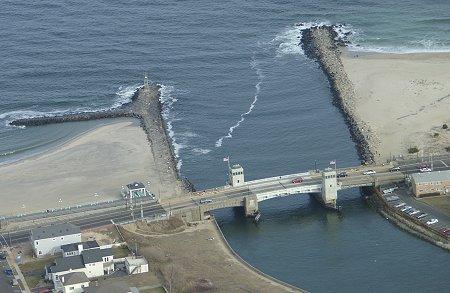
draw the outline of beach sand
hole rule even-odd
[[[87,203],[98,202],[120,198],[121,187],[133,181],[150,182],[150,191],[158,195],[162,188],[154,159],[145,133],[139,125],[139,120],[130,118],[114,120],[107,124],[95,127],[89,131],[71,140],[44,153],[15,162],[11,164],[0,166],[0,215],[11,215],[64,207]],[[164,190],[170,190],[170,186],[165,182]]]
[[[430,153],[446,153],[446,147],[450,147],[450,130],[443,130],[443,123],[450,124],[450,53],[393,54],[344,52],[341,57],[346,72],[353,85],[356,94],[353,103],[358,120],[364,121],[369,126],[375,137],[372,144],[378,154],[374,154],[376,161],[381,162],[389,159],[391,155],[407,155],[409,147],[417,147],[425,157]]]

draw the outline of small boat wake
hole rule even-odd
[[[258,100],[258,97],[260,93],[261,89],[261,85],[263,81],[264,77],[264,75],[261,70],[258,66],[259,64],[255,57],[255,55],[254,54],[251,62],[251,66],[256,72],[258,79],[258,81],[255,86],[255,94],[248,110],[240,115],[240,119],[232,126],[230,127],[228,132],[227,135],[220,137],[215,143],[215,147],[218,148],[222,146],[224,139],[227,139],[232,138],[232,135],[235,129],[236,129],[245,121],[245,117],[250,114],[253,110]]]

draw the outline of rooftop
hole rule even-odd
[[[125,260],[130,265],[135,266],[139,266],[148,264],[147,260],[143,257],[136,257],[138,258],[132,257],[126,257]]]
[[[108,256],[114,256],[111,248],[102,249],[98,248],[94,249],[86,250],[81,253],[81,255],[78,255],[66,257],[61,257],[55,260],[55,264],[50,267],[50,272],[55,273],[62,272],[84,268],[86,264],[97,262],[101,262],[104,260],[101,258]]]
[[[113,253],[111,248],[107,248],[105,249],[92,249],[83,251],[82,254],[83,260],[85,264],[97,262],[101,262],[103,257],[109,256],[113,256]]]
[[[140,189],[145,188],[145,185],[141,182],[134,182],[129,184],[128,183],[127,188],[131,190],[136,189]]]
[[[65,224],[59,224],[43,227],[36,228],[31,230],[31,234],[34,241],[35,240],[44,239],[57,237],[81,233],[81,232],[80,228],[72,224],[68,223],[63,223]]]
[[[436,171],[432,172],[416,173],[412,174],[411,176],[415,183],[438,182],[436,181],[450,180],[450,170],[446,170],[444,171]]]
[[[87,250],[100,247],[99,246],[99,244],[94,240],[91,241],[75,243],[64,245],[61,246],[61,250],[62,249],[64,253],[74,251],[78,251],[78,245],[82,244],[83,246],[83,250]]]
[[[60,276],[60,279],[63,286],[65,286],[83,283],[89,282],[89,280],[84,272],[74,272],[66,274]]]
[[[50,267],[50,271],[53,273],[61,272],[78,269],[83,268],[85,267],[82,256],[80,255],[75,255],[77,256],[73,256],[62,258],[62,257],[55,260],[55,264],[54,265]]]

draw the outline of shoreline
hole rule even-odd
[[[167,221],[138,222],[131,224],[121,225],[119,229],[128,245],[135,242],[139,244],[140,253],[154,263],[153,268],[160,278],[163,284],[168,282],[169,275],[167,273],[171,266],[176,267],[178,280],[173,283],[175,291],[195,291],[197,280],[207,280],[208,289],[215,291],[234,292],[308,292],[284,282],[264,273],[246,262],[230,247],[215,219],[196,222],[187,225],[183,223],[183,228],[177,227],[175,223],[182,220],[175,217],[168,221],[173,223],[169,226],[163,225]],[[191,252],[186,255],[186,251]]]
[[[43,116],[13,120],[9,125],[18,126],[37,126],[60,123],[119,118],[137,118],[140,122],[140,126],[145,132],[151,147],[151,152],[158,167],[160,175],[161,185],[164,186],[164,182],[172,181],[178,182],[178,186],[175,191],[175,196],[179,196],[195,189],[187,178],[181,178],[181,175],[177,167],[178,159],[174,150],[172,140],[168,132],[167,123],[162,116],[163,105],[160,99],[160,86],[146,85],[138,88],[132,96],[130,102],[122,105],[118,108],[101,111],[95,111],[52,116]],[[168,165],[162,165],[159,158],[164,158],[166,156]],[[172,179],[166,178],[168,175]],[[157,145],[157,150],[154,149]],[[163,191],[158,192],[163,194]]]
[[[279,285],[286,288],[289,292],[309,292],[295,286],[280,280],[270,275],[265,273],[253,266],[242,258],[238,253],[236,253],[227,240],[219,226],[215,218],[213,218],[214,226],[217,230],[217,232],[220,236],[221,240],[223,244],[231,255],[243,266],[254,272],[254,273]]]
[[[367,188],[368,192],[367,202],[380,214],[387,219],[396,226],[401,229],[413,235],[434,245],[447,251],[450,251],[450,244],[446,238],[434,231],[428,226],[426,226],[418,221],[416,222],[407,217],[403,214],[392,208],[384,199],[381,193],[376,189]]]
[[[121,117],[118,119],[114,118],[108,119],[110,118],[104,118],[110,121],[104,120],[103,122],[93,126],[89,127],[89,129],[84,130],[74,135],[67,138],[58,139],[55,144],[48,147],[40,151],[34,152],[31,150],[29,150],[30,154],[19,158],[15,160],[11,161],[0,162],[0,167],[13,165],[30,159],[34,159],[41,156],[48,154],[61,148],[94,131],[101,127],[119,123],[126,121],[133,121],[138,125],[138,119],[131,117]],[[83,122],[85,121],[71,121],[66,123],[72,123]],[[125,120],[121,120],[121,118]]]
[[[338,45],[335,40],[338,36],[331,26],[320,26],[302,30],[302,41],[301,45],[307,57],[317,62],[328,79],[333,98],[333,103],[341,112],[349,129],[351,137],[354,142],[360,159],[362,163],[374,163],[374,151],[370,141],[370,128],[365,125],[366,129],[361,126],[361,122],[356,120],[355,109],[347,97],[350,97],[350,100],[354,99],[355,94],[352,86],[343,67],[340,57],[340,51]]]
[[[330,87],[333,95],[333,102],[343,114],[350,131],[352,138],[355,143],[358,154],[363,163],[380,163],[384,158],[380,147],[381,141],[378,135],[374,130],[373,125],[369,125],[359,114],[360,109],[356,103],[362,98],[356,94],[353,83],[346,72],[342,56],[346,54],[355,54],[353,58],[358,59],[358,53],[346,51],[336,40],[337,34],[330,26],[320,26],[303,31],[303,41],[302,45],[305,52],[308,57],[318,62],[322,70],[327,77],[330,83]],[[399,227],[418,237],[434,244],[446,250],[450,250],[448,243],[442,242],[443,238],[427,228],[404,217],[404,215],[395,212],[380,197],[377,190],[371,190],[372,194],[368,198],[369,202],[374,205],[378,212]],[[374,59],[381,58],[386,58],[384,54],[369,53],[364,55]],[[414,56],[428,60],[429,55],[415,54]],[[443,56],[447,58],[449,54],[443,53],[435,55],[438,58]],[[393,57],[400,60],[404,58],[404,54]],[[394,101],[387,100],[387,108]],[[372,106],[368,111],[374,111]],[[381,114],[381,119],[386,118]],[[391,123],[387,127],[392,127]]]

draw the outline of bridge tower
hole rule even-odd
[[[336,171],[332,169],[328,168],[322,172],[322,187],[321,200],[324,204],[327,207],[335,209],[337,208],[336,204],[338,187],[337,180]]]
[[[237,164],[235,164],[229,168],[229,184],[234,187],[243,185],[245,181],[244,180],[244,171],[241,165]]]

